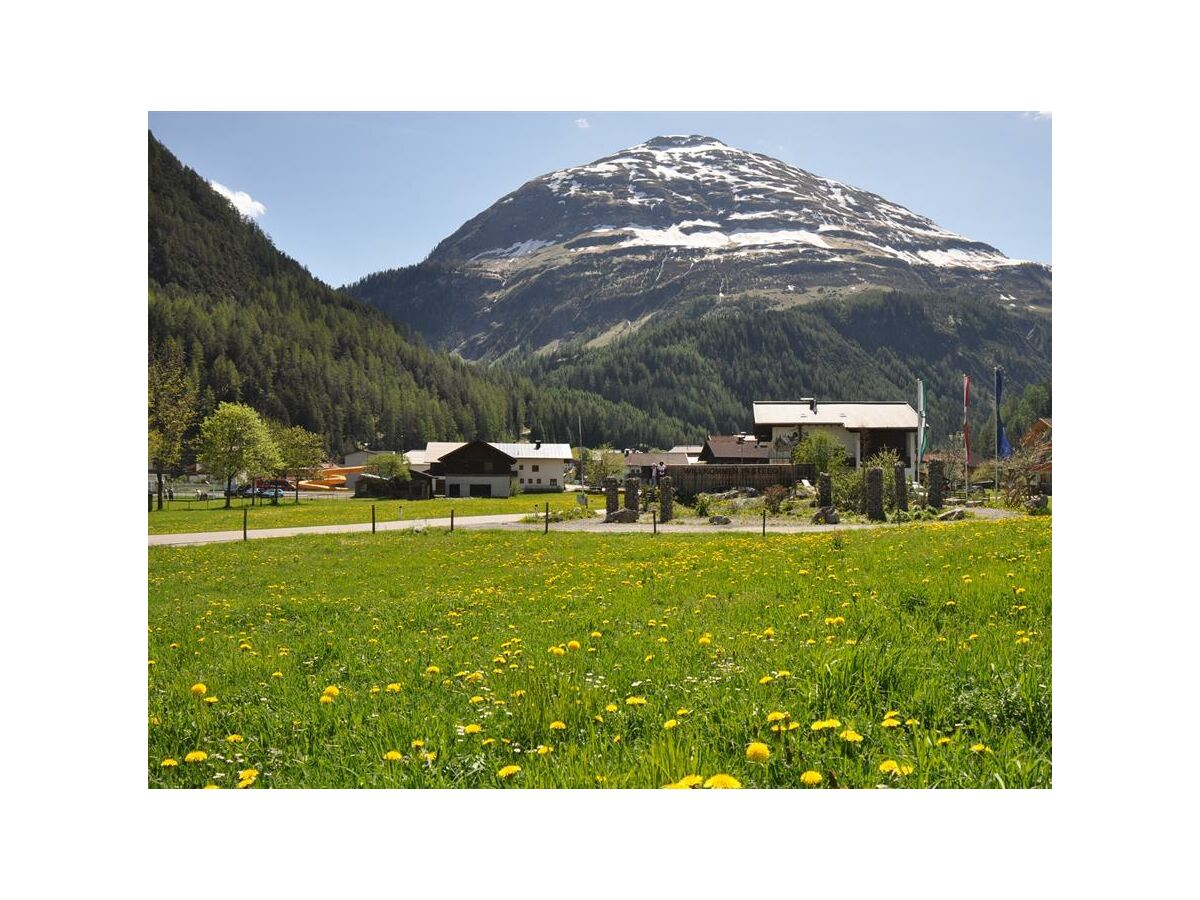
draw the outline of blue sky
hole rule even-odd
[[[180,159],[208,179],[247,196],[239,199],[280,248],[336,287],[372,272],[418,262],[461,224],[531,178],[556,169],[583,164],[661,134],[703,134],[886,197],[959,234],[994,245],[1011,257],[1051,263],[1051,119],[1047,113],[546,113],[161,113],[149,113],[149,128]]]

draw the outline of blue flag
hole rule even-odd
[[[1007,438],[999,410],[1002,396],[1003,380],[1002,370],[997,367],[995,373],[996,430],[996,450],[998,458],[1006,459],[1012,456],[1012,448]]]

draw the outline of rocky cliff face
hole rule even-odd
[[[469,358],[495,358],[511,351],[546,351],[570,339],[604,343],[693,298],[710,297],[725,302],[750,296],[778,307],[843,296],[874,286],[923,291],[968,292],[1020,310],[1049,308],[1052,278],[1048,266],[1008,258],[992,246],[944,230],[930,220],[874,194],[825,179],[766,156],[732,148],[710,136],[662,136],[589,164],[551,173],[528,182],[463,225],[437,246],[425,264],[369,276],[349,291]]]

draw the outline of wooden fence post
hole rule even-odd
[[[376,506],[372,503],[371,510],[371,516],[372,534],[376,533]]]
[[[243,510],[243,541],[248,540],[248,510],[244,505]]]

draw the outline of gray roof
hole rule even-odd
[[[553,459],[568,460],[572,458],[570,445],[563,443],[541,443],[540,448],[534,443],[510,443],[488,442],[495,448],[508,455],[517,459]],[[424,452],[424,464],[438,461],[447,454],[463,446],[465,442],[428,442]]]
[[[839,425],[852,430],[867,428],[889,428],[915,430],[918,426],[918,416],[916,410],[906,401],[869,402],[865,401],[831,402],[818,401],[814,412],[808,400],[796,401],[754,401],[753,408],[755,425]]]

